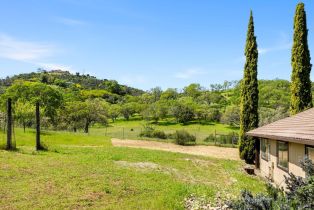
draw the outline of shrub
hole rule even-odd
[[[179,145],[187,145],[189,143],[195,143],[196,139],[196,137],[195,136],[188,133],[187,131],[183,130],[177,130],[175,134],[174,133],[175,139],[175,143]]]
[[[150,126],[145,125],[147,126],[144,126],[144,130],[139,134],[141,138],[142,137],[156,138],[163,139],[167,139],[167,136],[164,131],[156,130],[152,127]]]
[[[155,129],[152,133],[152,135],[154,138],[167,139],[167,136],[164,131],[156,130]]]
[[[215,136],[212,134],[211,134],[203,140],[205,141],[203,142],[214,142],[215,140]]]
[[[281,209],[285,210],[294,209],[314,209],[314,165],[310,159],[306,158],[301,162],[301,167],[306,173],[306,178],[298,177],[291,173],[289,173],[289,176],[285,176],[286,190],[274,188],[271,184],[267,184],[267,194],[260,194],[253,196],[251,192],[244,190],[241,194],[239,199],[228,202],[228,206],[232,209],[238,210],[247,209],[258,209],[262,210],[275,209]]]
[[[171,134],[167,134],[167,138],[170,139],[175,139],[176,138],[176,134],[174,133],[169,133]]]
[[[215,136],[212,134],[211,134],[204,139],[204,142],[215,142],[215,141],[219,144],[237,144],[237,135],[235,133],[231,132],[225,135],[217,135],[215,140]]]

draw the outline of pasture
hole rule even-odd
[[[214,141],[203,141],[210,135],[214,136],[216,132],[217,140],[216,145],[236,147],[236,141],[233,145],[219,142],[219,135],[234,135],[236,138],[238,135],[238,128],[234,127],[224,124],[213,122],[208,122],[204,123],[194,122],[184,125],[183,124],[174,122],[174,119],[168,119],[168,120],[157,122],[159,123],[149,123],[154,129],[163,131],[167,134],[173,133],[177,130],[185,130],[196,137],[196,143],[204,145],[211,145],[215,144]],[[104,128],[103,126],[97,128],[97,133],[108,136],[113,138],[126,139],[136,139],[155,140],[159,140],[145,137],[141,137],[139,136],[144,127],[147,122],[143,120],[132,120],[128,121],[122,120],[118,120],[113,123],[109,123],[107,127]],[[172,141],[168,139],[169,140],[160,140],[163,141]]]
[[[109,138],[103,135],[104,129],[96,128],[91,130],[91,134],[45,131],[42,136],[42,141],[49,147],[48,151],[35,152],[35,138],[34,131],[29,129],[24,134],[22,129],[16,128],[14,136],[18,150],[10,152],[0,149],[0,206],[4,209],[82,209],[86,208],[115,209],[184,209],[184,199],[193,194],[200,197],[204,196],[212,202],[219,193],[225,198],[236,197],[242,189],[248,189],[256,193],[265,190],[263,181],[256,177],[247,175],[242,169],[242,161],[218,159],[200,156],[152,150],[120,147],[113,147]],[[5,139],[1,132],[1,145]]]

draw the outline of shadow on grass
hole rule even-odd
[[[239,127],[237,126],[231,126],[231,125],[227,127],[230,129],[235,130],[239,130]]]
[[[199,144],[194,143],[190,143],[180,144],[173,143],[180,146],[189,147],[197,146]]]
[[[154,122],[150,123],[153,124],[163,126],[169,126],[179,124],[177,122],[169,121],[162,121],[160,122]]]
[[[0,144],[0,150],[5,150],[11,152],[19,152],[19,149],[14,145],[13,147],[9,149],[7,148],[6,144]]]
[[[160,121],[158,122],[151,122],[151,124],[153,124],[163,126],[180,125],[184,126],[193,125],[216,125],[216,122],[208,121],[192,121],[184,123],[179,123],[175,121]]]
[[[185,126],[198,124],[196,125],[216,125],[216,122],[208,121],[189,121],[191,122],[181,123],[181,125]]]
[[[45,136],[49,136],[54,135],[50,132],[52,131],[41,130],[40,133],[40,135]],[[36,134],[36,130],[31,130],[29,131],[27,132],[29,133]]]

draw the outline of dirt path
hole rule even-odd
[[[153,141],[137,140],[124,140],[113,138],[111,139],[113,146],[120,147],[125,147],[142,148],[154,150],[160,150],[165,151],[182,153],[212,157],[224,159],[237,160],[239,160],[238,149],[236,148],[230,148],[211,146],[183,146],[177,145],[170,143],[166,143]]]

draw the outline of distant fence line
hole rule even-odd
[[[202,144],[214,145],[221,146],[225,146],[236,147],[238,144],[238,135],[236,132],[222,133],[216,131],[210,132],[203,131],[199,131],[199,129],[184,129],[190,133],[190,134],[195,135],[197,143]],[[143,127],[135,126],[131,128],[129,127],[124,127],[120,126],[122,127],[106,127],[104,131],[104,135],[114,138],[125,139],[147,139],[146,137],[142,137],[141,138],[140,133],[144,130]],[[169,134],[173,133],[177,130],[173,129],[168,129],[170,130],[164,130],[165,134]]]

